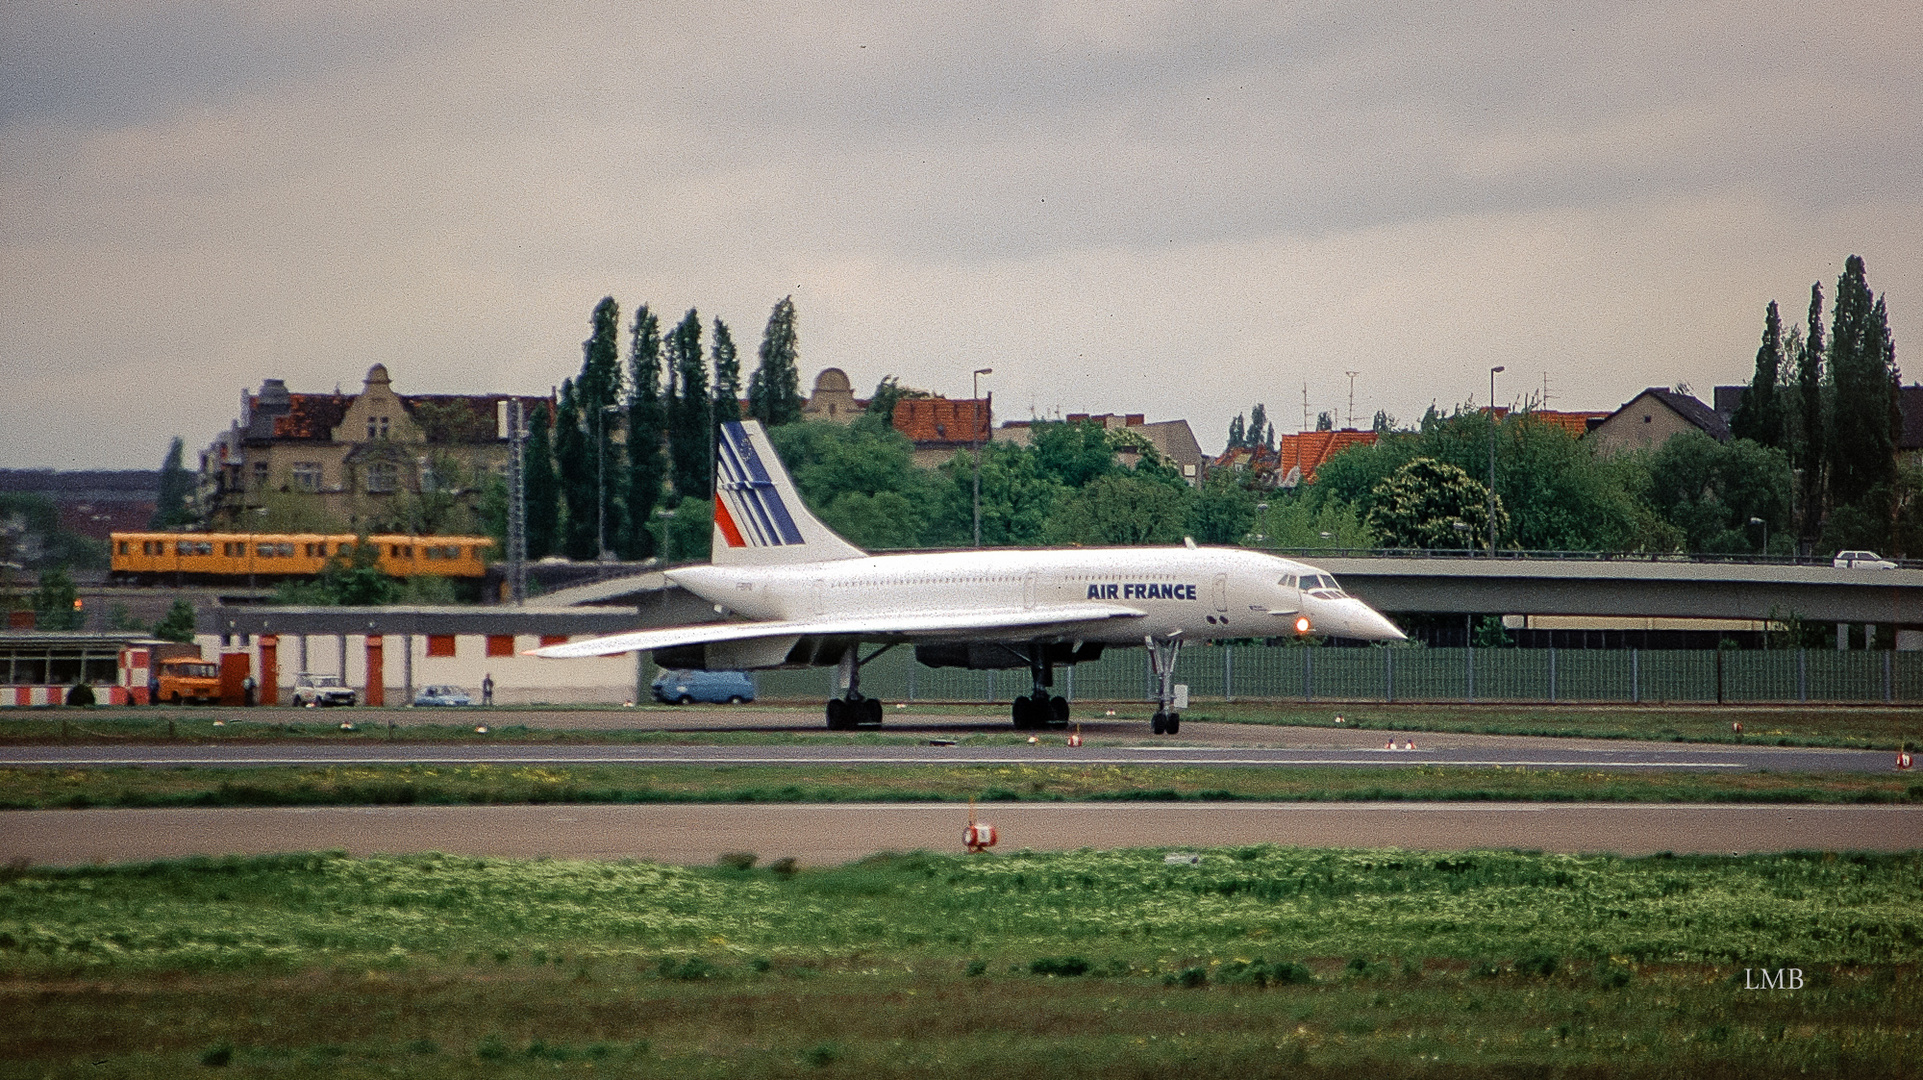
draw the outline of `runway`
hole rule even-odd
[[[1070,748],[1061,734],[1043,735],[1035,745],[982,746],[914,744],[856,745],[851,744],[712,746],[621,744],[302,742],[117,746],[79,745],[0,747],[0,767],[237,767],[408,764],[461,765],[655,765],[827,767],[874,766],[1116,765],[1295,768],[1312,767],[1362,768],[1432,766],[1648,771],[1890,772],[1892,754],[1871,751],[1430,734],[1397,736],[1394,749],[1385,748],[1383,735],[1370,733],[1345,745],[1261,746],[1231,745],[1088,745]]]
[[[959,804],[508,806],[24,811],[0,816],[0,860],[67,865],[215,855],[342,849],[357,855],[432,851],[480,856],[635,859],[694,865],[711,863],[724,851],[752,851],[765,861],[790,856],[807,865],[835,865],[887,850],[959,851],[968,810]],[[1256,844],[1432,850],[1515,849],[1579,853],[1745,853],[1793,850],[1914,850],[1923,847],[1923,806],[1375,803],[1076,804],[990,804],[977,812],[1000,831],[998,852],[1133,847],[1203,847]]]

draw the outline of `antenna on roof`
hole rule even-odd
[[[1358,372],[1354,371],[1345,372],[1349,380],[1349,390],[1346,428],[1353,429],[1355,425],[1354,402],[1354,385]]]
[[[1310,430],[1310,423],[1309,416],[1310,412],[1308,388],[1308,384],[1305,379],[1303,386],[1303,415],[1302,424],[1299,430],[1305,432]]]

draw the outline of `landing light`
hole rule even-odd
[[[1295,622],[1295,629],[1298,634],[1306,634],[1310,632],[1311,626],[1310,620],[1305,616],[1301,616]]]

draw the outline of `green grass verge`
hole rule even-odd
[[[1812,706],[1784,707],[1677,705],[1616,706],[1564,705],[1330,703],[1317,706],[1254,702],[1197,702],[1184,719],[1248,724],[1335,727],[1334,717],[1343,716],[1343,728],[1394,731],[1425,731],[1482,734],[1895,750],[1900,745],[1915,746],[1923,737],[1923,709],[1861,706]]]
[[[1915,1016],[1922,1012],[1923,855],[1806,855],[1637,858],[1477,852],[1437,856],[1261,847],[1207,851],[1199,866],[1168,866],[1158,850],[989,856],[894,855],[832,869],[682,868],[647,864],[319,854],[62,870],[10,869],[0,882],[0,1076],[194,1076],[222,1066],[249,1075],[739,1075],[880,1077],[1478,1075],[1618,1076],[1914,1076]],[[1801,990],[1751,991],[1758,970],[1800,969]]]
[[[831,733],[822,728],[750,730],[776,713],[785,725],[796,708],[816,709],[819,702],[686,710],[666,706],[557,708],[517,707],[439,713],[354,709],[327,710],[103,707],[0,712],[0,745],[75,742],[113,743],[168,740],[226,742],[393,740],[430,743],[679,744],[744,745],[841,743],[886,745],[922,742],[928,735],[891,732],[888,725],[871,732]],[[1923,741],[1923,709],[1862,706],[1757,707],[1753,706],[1418,704],[1247,702],[1198,701],[1184,716],[1190,721],[1308,728],[1511,735],[1894,750]],[[1027,735],[1006,727],[1005,708],[982,704],[916,702],[907,713],[889,712],[889,719],[909,723],[930,718],[979,720],[988,729],[952,735],[969,746],[1024,743]],[[1116,720],[1141,723],[1140,742],[1150,742],[1146,725],[1152,706],[1137,702],[1078,704],[1082,717],[1116,710]],[[565,718],[572,713],[588,718],[625,717],[651,728],[567,728]],[[659,730],[679,723],[711,724],[720,718],[736,730]],[[384,724],[394,716],[404,722],[390,731]]]
[[[1923,780],[1894,774],[1737,772],[1639,772],[1424,765],[1395,768],[1247,768],[1093,765],[896,766],[820,767],[649,765],[502,765],[369,765],[239,768],[19,768],[0,771],[0,809],[128,807],[583,803],[797,803],[900,801],[1230,801],[1485,801],[1763,803],[1923,803]]]

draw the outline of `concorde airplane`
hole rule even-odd
[[[917,661],[935,667],[1029,668],[1033,690],[1012,703],[1012,719],[1019,729],[1067,723],[1069,703],[1051,693],[1054,666],[1098,659],[1105,647],[1142,645],[1148,650],[1159,685],[1154,734],[1177,734],[1181,719],[1173,707],[1174,665],[1182,644],[1190,641],[1317,634],[1369,640],[1397,640],[1405,637],[1386,617],[1342,591],[1333,577],[1306,563],[1234,548],[1196,546],[1104,548],[999,549],[870,555],[841,539],[807,510],[758,422],[742,421],[719,426],[711,564],[666,569],[667,579],[712,603],[725,621],[631,632],[532,650],[535,656],[568,658],[651,651],[656,664],[673,669],[758,669],[836,665],[841,695],[826,702],[827,727],[839,730],[882,721],[882,703],[860,693],[860,667],[898,645],[914,645]]]

